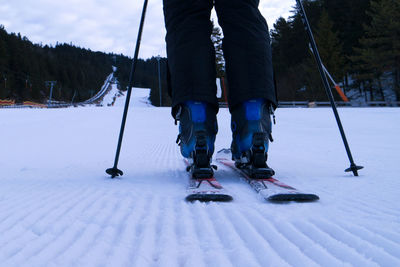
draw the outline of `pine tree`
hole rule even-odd
[[[368,82],[375,81],[380,88],[380,78],[384,72],[391,72],[393,76],[392,87],[396,93],[398,99],[400,99],[400,87],[399,83],[400,61],[400,1],[396,0],[381,0],[379,1],[371,1],[371,9],[367,13],[371,18],[371,24],[364,26],[366,32],[365,36],[360,40],[361,48],[356,49],[357,55],[352,58],[353,62],[358,63],[358,73],[357,78],[363,82]]]
[[[359,40],[364,34],[363,24],[369,23],[370,19],[365,12],[369,7],[370,0],[324,0],[323,4],[334,24],[333,30],[337,32],[340,39],[343,43],[343,50],[346,57],[354,53],[353,48],[359,45]]]
[[[323,10],[315,31],[315,38],[322,61],[325,66],[332,76],[338,81],[343,79],[345,72],[345,59],[342,53],[342,46],[337,33],[333,31],[333,23],[326,10]],[[318,69],[317,69],[315,60],[311,50],[309,52],[310,56],[305,64],[306,72],[306,88],[308,89],[307,96],[312,100],[319,100],[326,99],[326,96],[322,86],[320,75]]]
[[[316,29],[315,39],[318,45],[318,49],[321,57],[326,67],[329,71],[337,80],[341,80],[345,74],[344,67],[345,59],[343,55],[342,43],[340,41],[338,37],[338,33],[333,31],[333,22],[330,18],[326,10],[324,10],[321,15],[321,17]]]
[[[9,57],[7,52],[6,43],[7,34],[2,25],[0,25],[0,99],[4,99],[6,97],[7,93],[5,85],[6,85],[6,82],[5,82],[7,78],[6,71],[8,64],[8,57]]]
[[[298,93],[298,89],[304,86],[304,69],[302,65],[303,60],[307,57],[307,44],[303,26],[300,18],[295,15],[292,19],[288,21],[281,17],[277,20],[271,33],[271,43],[274,72],[275,73],[278,91],[278,99],[282,101],[286,100],[287,101],[300,100]]]

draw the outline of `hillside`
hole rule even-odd
[[[49,81],[54,81],[52,100],[70,102],[84,102],[93,96],[100,90],[104,80],[114,68],[117,67],[116,75],[122,90],[126,90],[128,83],[132,60],[126,56],[100,52],[95,52],[88,49],[77,47],[71,44],[57,44],[53,47],[48,45],[34,44],[26,37],[13,33],[8,33],[4,27],[0,24],[0,100],[10,99],[18,103],[29,101],[44,103],[49,99],[51,88]],[[158,71],[156,58],[143,60],[139,58],[137,71],[132,86],[156,89],[150,96],[154,103],[159,103]],[[160,62],[160,74],[162,81],[162,95],[164,105],[168,105],[170,101],[168,96],[166,82],[166,59],[162,58]]]

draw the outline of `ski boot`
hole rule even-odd
[[[271,117],[272,109],[271,105],[263,99],[254,99],[244,102],[238,107],[232,111],[232,117],[231,126],[233,139],[231,144],[232,158],[235,162],[235,166],[245,171],[251,178],[256,179],[267,178],[273,176],[274,172],[267,164],[267,156],[269,141],[273,141],[271,133],[272,129]]]
[[[178,110],[175,116],[176,120],[179,121],[179,134],[176,142],[180,145],[181,154],[187,159],[189,164],[187,170],[191,173],[193,178],[199,179],[212,177],[214,172],[212,170],[217,168],[211,164],[211,160],[214,150],[215,137],[218,130],[217,124],[216,113],[215,109],[205,102],[188,101],[179,106]]]

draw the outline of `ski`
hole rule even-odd
[[[227,192],[219,182],[215,179],[214,175],[210,175],[207,177],[195,178],[190,171],[191,165],[185,158],[184,161],[187,166],[187,170],[189,178],[188,183],[187,189],[186,201],[192,202],[197,200],[203,202],[228,202],[233,200],[232,196]]]
[[[236,168],[235,164],[233,160],[231,160],[231,153],[230,149],[223,149],[218,152],[216,157],[216,161],[232,169],[241,175],[242,178],[262,197],[266,200],[272,202],[287,202],[291,201],[300,202],[310,202],[318,200],[319,198],[316,194],[306,193],[300,191],[295,188],[285,184],[282,182],[272,177],[269,177],[253,179],[247,174],[245,169]]]

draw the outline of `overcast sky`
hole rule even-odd
[[[19,0],[0,0],[0,24],[4,25],[8,32],[15,32],[27,37],[34,43],[50,44],[55,45],[57,41],[61,43],[69,43],[96,51],[120,53],[132,57],[137,35],[138,27],[143,4],[143,0]],[[165,57],[165,33],[162,8],[162,0],[149,0],[140,53],[139,58],[148,58],[159,54]],[[287,18],[295,3],[295,0],[260,0],[260,10],[268,22],[271,29],[273,24],[280,16]]]

